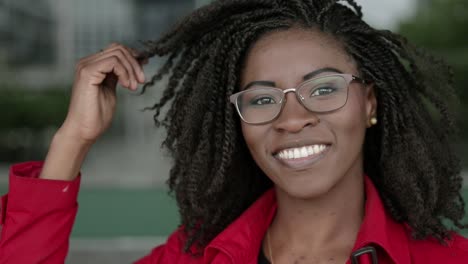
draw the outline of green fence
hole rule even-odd
[[[79,199],[79,210],[73,232],[71,237],[78,238],[110,238],[122,236],[166,236],[175,230],[179,223],[179,219],[176,204],[174,199],[168,196],[167,191],[163,189],[140,189],[136,190],[118,189],[88,189],[84,188],[80,190]],[[464,200],[468,202],[468,189],[464,189],[463,194]],[[2,193],[6,193],[6,187],[0,187]],[[468,232],[464,231],[463,235],[468,236]],[[468,205],[466,209],[468,213]]]

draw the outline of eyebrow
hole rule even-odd
[[[310,72],[303,76],[303,80],[305,81],[310,79],[324,72],[330,72],[341,73],[343,72],[335,68],[329,67],[325,67],[327,68],[323,68]],[[258,85],[270,87],[276,87],[276,83],[274,81],[260,80],[258,81],[253,81],[247,84],[242,90],[245,90],[255,85]]]

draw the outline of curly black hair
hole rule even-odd
[[[459,228],[466,228],[461,222],[464,215],[464,202],[460,193],[462,185],[459,162],[450,143],[456,135],[453,106],[458,101],[452,85],[453,74],[446,64],[409,43],[405,38],[389,31],[374,29],[363,21],[361,9],[353,0],[348,0],[343,4],[336,0],[220,0],[198,9],[184,19],[158,41],[147,41],[143,57],[167,56],[166,62],[144,87],[141,93],[167,75],[168,83],[159,102],[143,110],[155,110],[154,119],[157,126],[161,125],[168,131],[163,145],[170,153],[174,162],[168,182],[171,191],[175,194],[181,217],[181,222],[188,237],[184,247],[187,252],[192,246],[202,248],[234,220],[266,190],[273,184],[254,162],[242,137],[239,118],[227,97],[239,89],[239,78],[246,55],[253,43],[266,33],[296,27],[319,30],[337,39],[356,62],[362,77],[374,81],[378,105],[378,124],[367,130],[364,146],[364,169],[376,186],[387,209],[396,221],[408,223],[416,240],[432,236],[441,242],[450,237],[449,229],[442,223],[446,218]],[[161,112],[167,108],[167,114],[161,119]]]

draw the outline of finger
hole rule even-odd
[[[131,69],[132,76],[135,76],[135,80],[143,84],[145,80],[144,72],[140,64],[136,59],[139,53],[127,47],[117,43],[113,43],[107,47],[107,48],[100,52],[89,56],[82,59],[81,62],[86,63],[98,59],[103,56],[113,55],[120,51],[126,57],[128,62],[131,66],[132,70]]]
[[[136,51],[136,50],[120,44],[116,43],[111,43],[113,44],[109,45],[107,49],[110,51],[115,49],[119,49],[123,51],[129,62],[132,64],[135,75],[140,83],[144,83],[145,81],[145,77],[143,69],[141,65],[143,65],[142,64],[138,59],[140,55],[140,52]]]
[[[132,54],[141,66],[148,64],[149,61],[148,57],[144,56],[146,55],[142,53],[134,50],[133,49],[134,53],[132,53]]]
[[[89,63],[93,63],[94,61],[98,61],[102,59],[104,57],[110,57],[115,56],[119,58],[119,62],[125,67],[129,77],[130,81],[130,85],[132,89],[134,88],[136,89],[138,85],[138,81],[136,75],[135,77],[135,72],[134,67],[130,61],[129,62],[128,56],[125,55],[125,51],[124,51],[120,48],[114,48],[116,49],[105,51],[103,52],[102,56],[97,57],[93,62],[93,60],[89,61]]]
[[[135,50],[130,48],[130,50],[132,54],[137,61],[140,65],[144,65],[148,64],[149,60],[145,53],[143,52],[139,52]]]
[[[136,76],[135,80],[141,83],[144,83],[145,79],[144,73],[142,68],[138,61],[134,58],[138,56],[138,52],[134,51],[134,50],[123,45],[116,43],[112,43],[105,52],[106,53],[112,53],[112,51],[116,51],[117,50],[121,51],[131,65],[132,66],[132,70],[133,76]]]
[[[132,84],[132,79],[127,67],[126,68],[119,57],[109,57],[109,58],[102,60],[104,61],[104,65],[103,66],[108,68],[104,68],[103,67],[104,71],[109,71],[107,70],[112,69],[113,75],[117,76],[117,82],[122,86],[128,88],[132,90],[136,90],[137,89],[137,85],[136,83]]]
[[[123,52],[126,57],[131,64],[135,75],[140,83],[144,83],[145,79],[144,73],[142,68],[139,62],[137,61],[136,57],[138,56],[138,52],[135,51],[127,47],[123,46],[122,46],[120,47],[119,47]]]
[[[118,56],[109,56],[93,62],[88,64],[85,68],[86,72],[90,72],[91,84],[96,85],[101,85],[104,80],[108,75],[112,73],[116,75],[119,83],[124,87],[134,90],[137,89],[132,87],[130,74],[129,74],[127,69],[122,62]]]
[[[91,54],[80,59],[77,64],[85,64],[91,61],[95,60],[105,54],[105,52],[109,49],[113,47],[115,47],[116,43],[114,43],[103,49],[102,49],[98,52]]]

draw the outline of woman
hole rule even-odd
[[[442,220],[447,219],[463,229],[464,203],[460,194],[462,182],[458,160],[448,144],[455,128],[448,104],[454,99],[450,71],[445,65],[413,47],[398,35],[373,29],[363,22],[360,7],[352,0],[343,5],[333,0],[255,0],[218,1],[197,10],[159,41],[149,42],[147,51],[139,53],[117,44],[81,60],[78,64],[68,116],[52,141],[46,161],[23,163],[11,167],[9,199],[3,198],[4,223],[0,245],[1,263],[62,263],[66,255],[69,236],[77,209],[76,200],[80,178],[79,171],[88,150],[109,125],[114,114],[116,82],[133,91],[146,80],[137,58],[169,55],[166,64],[143,88],[150,86],[168,74],[169,83],[160,102],[154,105],[156,124],[168,128],[165,143],[174,160],[168,184],[176,196],[181,215],[181,227],[172,234],[164,244],[136,263],[468,263],[468,241],[443,225]],[[160,112],[171,101],[171,107],[163,120],[159,120]]]

